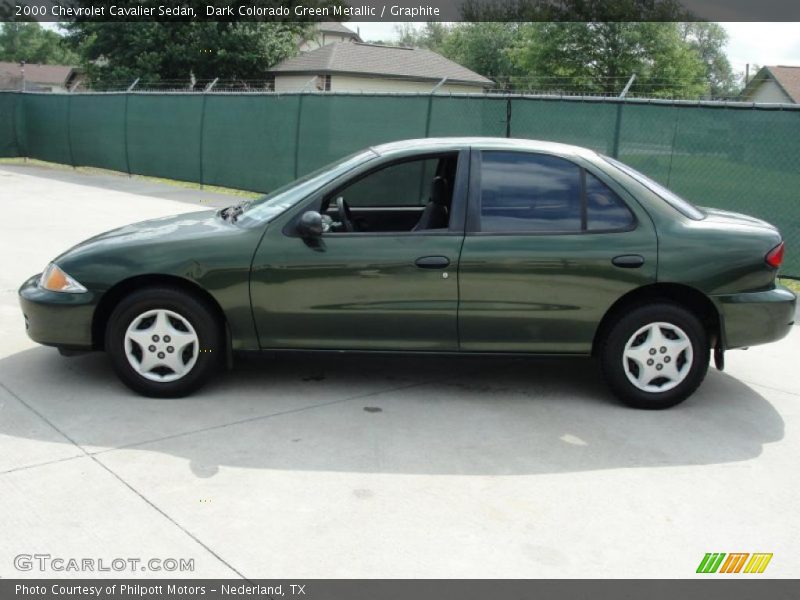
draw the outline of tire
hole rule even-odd
[[[216,371],[224,354],[221,326],[212,308],[204,301],[184,292],[168,287],[153,287],[135,291],[119,302],[110,315],[105,334],[105,349],[119,378],[131,389],[146,396],[164,398],[185,396],[201,387]]]
[[[665,302],[637,306],[623,315],[610,329],[602,345],[600,358],[602,371],[606,382],[618,398],[630,407],[653,410],[669,408],[682,402],[698,388],[707,373],[710,353],[708,335],[702,323],[693,313],[678,305]]]

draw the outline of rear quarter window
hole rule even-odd
[[[662,185],[636,170],[612,158],[605,156],[601,156],[604,160],[641,184],[651,191],[684,216],[693,220],[701,220],[705,218],[705,214],[700,209]]]
[[[605,184],[592,174],[586,172],[586,193],[587,231],[609,231],[630,229],[634,224],[634,217],[630,210],[621,198]]]

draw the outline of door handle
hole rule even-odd
[[[416,259],[415,264],[417,267],[425,269],[440,269],[445,268],[450,265],[450,261],[447,257],[441,256],[424,256]]]
[[[633,254],[629,254],[627,255],[622,255],[614,257],[611,262],[615,266],[622,268],[638,268],[644,265],[645,259],[641,255]]]

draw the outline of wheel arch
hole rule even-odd
[[[592,356],[596,356],[606,336],[617,318],[635,306],[654,301],[669,301],[688,309],[700,319],[709,336],[710,347],[714,348],[721,341],[722,325],[720,314],[713,302],[702,292],[690,286],[683,284],[664,282],[659,282],[637,288],[620,297],[605,313],[595,333],[592,346]]]
[[[119,302],[130,292],[147,287],[163,286],[180,290],[206,302],[216,315],[223,334],[226,346],[226,353],[230,353],[231,344],[230,337],[230,327],[221,306],[211,294],[193,281],[175,275],[153,274],[148,274],[131,277],[120,281],[103,294],[94,312],[92,323],[92,349],[103,350],[104,346],[105,331],[111,314]]]

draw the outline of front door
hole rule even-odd
[[[473,151],[473,172],[467,230],[460,262],[460,282],[461,300],[459,322],[462,350],[589,354],[599,321],[616,300],[635,288],[655,281],[657,264],[656,232],[647,214],[634,202],[627,202],[610,187],[615,185],[600,173],[559,156],[515,151]]]
[[[269,226],[254,258],[251,280],[251,299],[261,348],[451,351],[457,350],[458,262],[463,236],[468,152],[451,152],[378,164],[312,199],[293,214]],[[305,211],[318,211],[328,228],[320,237],[311,240],[297,234],[296,222]]]

